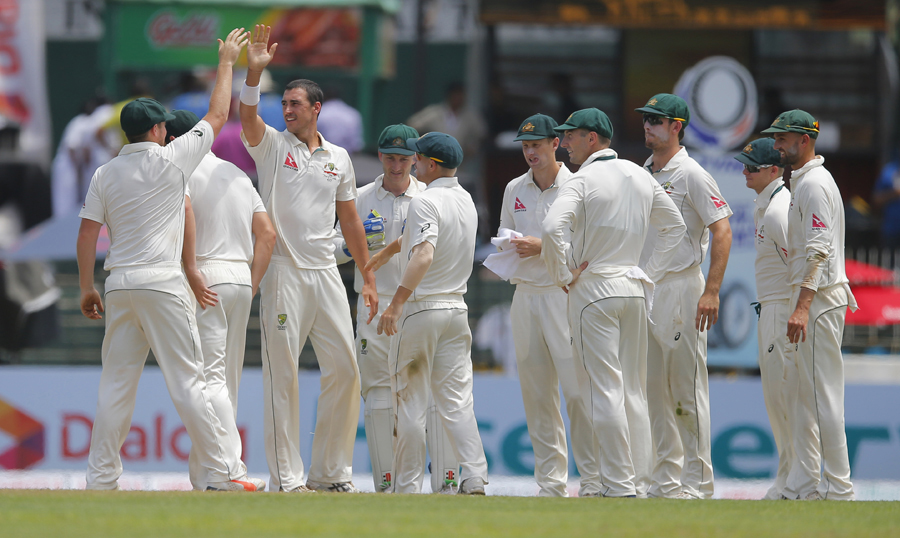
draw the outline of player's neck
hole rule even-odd
[[[410,183],[410,177],[408,174],[399,180],[392,180],[386,173],[382,180],[382,187],[396,197],[400,196],[408,190]]]
[[[652,167],[654,171],[663,169],[675,155],[680,151],[682,146],[679,144],[675,144],[675,145],[663,148],[654,149],[652,155]]]
[[[310,152],[311,153],[320,147],[320,139],[318,135],[316,122],[314,122],[297,132],[293,133],[300,141],[306,144]]]
[[[536,185],[543,191],[548,189],[554,183],[559,171],[561,165],[555,160],[540,169],[532,169],[533,178]]]
[[[791,165],[793,170],[796,170],[804,166],[817,157],[814,148],[810,151],[806,152],[799,157],[795,163]]]

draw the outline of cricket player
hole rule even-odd
[[[796,366],[793,362],[793,347],[784,334],[789,314],[790,286],[787,281],[787,235],[790,194],[784,185],[780,153],[773,148],[774,142],[771,138],[761,138],[750,143],[734,158],[743,164],[747,187],[755,191],[758,195],[754,214],[756,255],[755,270],[759,320],[758,325],[758,356],[765,403],[779,456],[778,469],[775,482],[765,495],[766,500],[780,500],[793,458],[790,421],[793,406],[787,404],[796,398]]]
[[[204,372],[209,391],[225,393],[216,402],[230,402],[230,408],[216,409],[217,415],[230,413],[237,417],[238,392],[243,366],[247,326],[253,297],[268,266],[275,240],[275,233],[261,200],[250,180],[240,169],[210,152],[205,155],[189,180],[190,198],[195,218],[197,265],[208,287],[217,293],[218,304],[214,306],[198,305],[196,315],[204,361]],[[199,121],[193,111],[173,110],[174,119],[166,123],[167,144],[190,132]],[[190,477],[195,489],[204,490],[206,479],[193,446],[189,457]]]
[[[416,155],[406,144],[407,139],[419,137],[416,130],[404,124],[387,126],[378,138],[379,158],[383,165],[383,174],[360,189],[356,207],[364,225],[369,251],[378,251],[401,236],[410,201],[426,187],[410,174]],[[361,383],[362,396],[365,403],[365,427],[376,491],[382,492],[390,490],[394,424],[388,356],[391,337],[377,333],[377,325],[365,323],[368,315],[360,295],[357,307],[357,330],[356,347]],[[453,493],[460,469],[432,400],[426,416],[426,429],[429,439],[428,445],[432,461],[432,492]],[[400,258],[392,258],[388,263],[375,272],[381,310],[387,307],[394,292],[400,284],[401,271]],[[345,263],[351,260],[338,223],[334,240],[337,264]],[[354,284],[358,294],[364,281],[357,267]]]
[[[392,491],[398,493],[416,493],[421,491],[424,473],[426,440],[425,425],[430,391],[461,466],[460,494],[484,495],[487,482],[487,464],[474,413],[472,389],[471,335],[466,304],[463,299],[473,264],[477,225],[477,213],[471,197],[460,185],[454,175],[464,155],[457,140],[448,134],[433,132],[416,139],[407,139],[407,146],[417,153],[417,178],[428,187],[409,204],[407,222],[401,239],[392,243],[373,258],[371,266],[376,268],[400,250],[404,268],[399,287],[379,320],[378,332],[392,335],[389,359],[396,417]]]
[[[188,290],[188,282],[202,305],[216,305],[216,294],[208,289],[197,266],[194,248],[194,219],[188,195],[188,179],[206,154],[228,117],[232,68],[248,38],[242,28],[233,30],[219,45],[219,63],[208,114],[185,135],[166,146],[166,122],[174,119],[157,100],[140,98],[123,107],[120,120],[129,142],[115,158],[94,173],[81,215],[82,221],[77,244],[82,313],[90,319],[100,319],[105,307],[93,282],[97,238],[103,223],[109,227],[111,244],[104,267],[111,272],[106,281],[106,331],[102,348],[102,370],[86,480],[88,489],[117,489],[122,467],[119,452],[128,434],[140,375],[149,350],[153,349],[175,407],[190,436],[198,467],[203,469],[207,490],[263,491],[266,482],[248,477],[242,460],[240,439],[226,392],[208,388],[193,303]]]
[[[683,98],[670,94],[657,94],[637,111],[642,113],[646,147],[653,152],[644,164],[682,213],[687,231],[673,258],[656,284],[648,350],[648,402],[656,459],[649,496],[687,499],[710,498],[713,494],[713,472],[711,460],[708,374],[707,369],[707,332],[718,320],[719,294],[727,263],[732,237],[728,219],[732,214],[715,181],[688,153],[680,143],[690,119],[688,107]],[[649,258],[654,249],[653,234],[644,245],[640,266],[646,271]],[[705,280],[700,267],[708,251],[710,261],[709,276]]]
[[[561,415],[559,394],[561,385],[571,426],[572,451],[581,479],[580,496],[598,495],[601,490],[598,462],[599,449],[594,438],[589,413],[580,393],[569,335],[566,294],[552,280],[542,259],[541,225],[559,190],[570,178],[571,172],[554,157],[560,141],[554,129],[559,124],[549,116],[537,113],[523,121],[517,133],[529,171],[509,183],[504,192],[499,228],[514,230],[523,234],[522,238],[512,240],[521,259],[515,274],[509,279],[516,287],[510,313],[520,382],[528,429],[535,456],[535,478],[540,488],[539,496],[567,496],[568,456],[565,426]]]
[[[562,187],[543,221],[542,257],[554,282],[569,293],[568,313],[582,397],[591,412],[593,434],[598,442],[602,497],[645,497],[649,488],[652,459],[651,435],[646,396],[647,346],[647,294],[652,293],[652,279],[661,277],[685,234],[685,225],[673,202],[647,172],[629,161],[621,161],[609,146],[614,131],[607,115],[596,108],[578,110],[554,130],[565,134],[561,146],[568,151],[571,162],[581,167]],[[659,234],[645,273],[637,267],[647,234]],[[566,232],[571,229],[571,246]]]
[[[774,133],[774,148],[779,151],[783,164],[791,166],[791,200],[788,218],[788,280],[791,286],[791,314],[787,323],[787,336],[795,348],[795,359],[791,367],[797,370],[798,386],[796,404],[791,420],[794,460],[782,494],[785,499],[826,500],[854,500],[844,422],[844,378],[841,345],[847,306],[856,311],[856,302],[851,292],[845,271],[844,248],[845,219],[842,198],[834,179],[824,166],[824,158],[815,154],[815,142],[819,133],[818,122],[807,112],[797,109],[782,113],[764,133]]]
[[[358,492],[351,480],[352,455],[358,420],[360,384],[354,349],[352,322],[346,293],[336,266],[334,255],[334,214],[338,216],[347,246],[359,268],[369,260],[366,236],[354,202],[357,196],[354,170],[347,151],[324,140],[316,128],[323,95],[317,83],[303,79],[287,84],[282,103],[287,128],[281,133],[266,125],[257,113],[260,74],[274,56],[277,45],[268,46],[270,27],[256,25],[248,49],[248,74],[241,95],[242,138],[258,169],[260,194],[276,232],[276,241],[271,263],[260,285],[260,316],[265,399],[264,406],[265,448],[271,476],[270,489],[289,492],[325,491]],[[308,336],[314,346],[321,373],[321,391],[318,401],[310,474],[306,478],[300,452],[298,373],[299,355]],[[379,308],[373,271],[363,270],[362,298],[372,320]]]

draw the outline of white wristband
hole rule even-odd
[[[248,106],[257,106],[260,100],[260,87],[259,85],[251,87],[247,85],[245,80],[240,95],[240,102]]]

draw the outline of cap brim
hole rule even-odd
[[[418,140],[418,138],[407,138],[406,143],[407,147],[415,153],[420,151],[420,150],[417,144]]]
[[[634,109],[637,112],[651,114],[663,117],[669,117],[665,113],[659,110],[648,107],[647,106]]]
[[[554,131],[564,131],[578,129],[579,127],[566,123],[563,124],[553,128]]]
[[[742,153],[734,157],[735,159],[743,164],[754,166],[759,166],[759,163],[754,161],[748,156]]]
[[[415,151],[403,148],[391,147],[386,148],[379,148],[378,151],[383,154],[396,154],[408,156],[414,155]]]
[[[522,134],[513,139],[516,141],[522,141],[541,140],[549,138],[556,138],[555,134],[552,136],[544,136],[533,134]]]
[[[778,127],[770,127],[766,129],[759,132],[765,134],[781,133],[792,132],[790,130]]]
[[[170,113],[166,113],[164,121],[168,122],[177,119],[176,116]]]

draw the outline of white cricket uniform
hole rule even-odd
[[[787,232],[790,195],[781,178],[777,178],[764,188],[755,201],[756,207],[754,215],[756,256],[755,266],[757,297],[759,304],[758,339],[758,356],[765,402],[779,457],[779,463],[775,481],[763,499],[774,500],[780,499],[793,460],[793,450],[791,440],[790,417],[793,407],[787,404],[796,398],[796,367],[793,363],[793,346],[786,337],[786,328],[789,314],[790,287],[787,280]]]
[[[399,332],[392,337],[389,359],[397,422],[394,448],[393,491],[400,493],[417,493],[421,491],[426,448],[425,429],[430,387],[436,408],[451,439],[455,455],[460,463],[462,480],[478,477],[487,482],[487,464],[474,413],[472,388],[471,335],[469,327],[467,306],[463,299],[473,264],[478,218],[471,196],[461,187],[456,177],[443,177],[435,180],[410,203],[402,242],[401,261],[405,270],[413,247],[427,241],[434,246],[433,262],[405,305],[398,323]]]
[[[347,152],[319,137],[320,147],[310,152],[307,145],[287,130],[279,132],[267,125],[262,141],[253,148],[242,138],[257,167],[260,193],[276,232],[276,241],[270,266],[261,283],[260,315],[265,398],[264,407],[265,447],[271,476],[270,489],[290,491],[304,484],[304,468],[300,453],[298,374],[300,352],[308,336],[315,350],[321,373],[321,391],[318,402],[309,481],[325,484],[343,483],[351,481],[352,454],[358,420],[359,374],[355,359],[352,324],[347,296],[335,263],[333,242],[336,201],[353,201],[357,195],[354,171]]]
[[[253,256],[252,222],[254,213],[265,212],[265,207],[250,180],[241,170],[231,163],[218,158],[210,152],[201,161],[189,180],[190,196],[196,224],[196,254],[198,267],[208,287],[217,293],[218,305],[204,309],[197,306],[195,310],[204,361],[204,369],[208,390],[222,395],[216,401],[231,406],[215,410],[219,416],[230,412],[236,419],[238,391],[244,359],[247,326],[252,302],[252,288],[250,266]],[[190,477],[195,489],[205,490],[207,480],[192,446],[189,459]]]
[[[568,454],[565,426],[561,415],[559,394],[561,385],[571,426],[572,451],[581,479],[580,495],[599,493],[601,487],[598,463],[599,447],[596,443],[588,410],[580,393],[568,327],[567,294],[553,282],[540,255],[522,259],[510,280],[516,287],[510,312],[518,371],[529,434],[535,455],[535,478],[542,496],[567,496]],[[515,230],[526,236],[541,238],[543,220],[559,191],[572,174],[561,162],[554,184],[544,191],[534,182],[532,170],[509,182],[504,193],[499,227]]]
[[[593,431],[600,448],[599,459],[602,484],[601,495],[610,497],[645,496],[649,487],[652,462],[651,436],[646,394],[647,318],[644,286],[670,262],[684,234],[684,224],[675,206],[649,174],[633,163],[618,159],[615,151],[609,148],[593,153],[561,188],[543,223],[542,256],[551,277],[558,286],[568,285],[572,280],[571,270],[588,261],[587,267],[569,291],[568,315],[582,396],[591,412]],[[642,248],[652,226],[659,234],[647,275],[637,268]],[[566,232],[570,228],[572,238],[571,249],[566,248]]]
[[[788,277],[792,292],[790,303],[791,313],[796,306],[802,286],[816,291],[809,313],[806,341],[795,345],[795,361],[799,385],[794,413],[791,418],[795,459],[782,494],[790,499],[803,498],[817,491],[822,498],[830,500],[854,500],[844,422],[844,380],[841,344],[847,306],[856,310],[856,302],[850,290],[845,270],[844,245],[845,219],[842,198],[834,179],[824,167],[824,157],[818,156],[791,173],[791,201],[788,224]],[[808,260],[822,259],[817,275],[810,281],[805,281]]]
[[[213,127],[201,120],[191,131],[164,147],[152,141],[126,145],[113,160],[98,169],[92,179],[80,217],[107,225],[111,242],[104,267],[110,273],[105,286],[106,332],[102,347],[102,370],[96,415],[92,431],[87,480],[88,489],[116,489],[122,467],[119,451],[129,432],[139,378],[149,350],[153,350],[174,404],[196,450],[198,464],[205,469],[209,482],[221,482],[246,477],[246,469],[240,458],[240,439],[232,413],[218,414],[217,409],[230,409],[222,393],[209,390],[204,377],[202,351],[190,292],[181,265],[188,179],[209,149],[214,139]]]
[[[714,179],[683,148],[663,167],[657,170],[652,164],[652,155],[644,164],[653,175],[681,212],[687,231],[670,265],[664,268],[665,274],[656,283],[648,349],[648,400],[656,458],[649,495],[656,497],[674,497],[683,491],[698,498],[710,498],[713,494],[713,474],[711,455],[707,358],[707,332],[700,332],[694,327],[698,303],[705,288],[705,280],[700,268],[709,246],[709,225],[732,215],[732,211],[722,196]],[[641,257],[641,267],[646,270],[654,242],[651,233]]]

